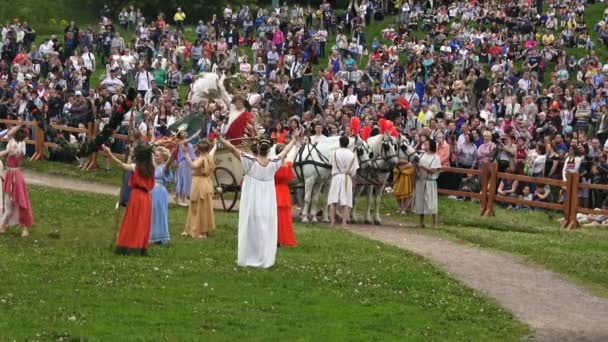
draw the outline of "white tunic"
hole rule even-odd
[[[353,186],[352,176],[355,176],[356,172],[359,167],[357,158],[353,152],[346,148],[339,148],[334,153],[331,159],[332,171],[332,178],[328,195],[328,204],[338,204],[342,206],[346,206],[352,208]]]
[[[413,212],[420,215],[437,214],[437,185],[436,181],[439,173],[430,173],[420,168],[417,169],[416,176],[415,191],[413,201]],[[428,168],[437,169],[441,168],[440,158],[435,154],[424,153],[420,158],[419,165],[424,166]]]
[[[280,157],[271,159],[266,167],[257,162],[256,158],[246,153],[241,153],[241,160],[245,173],[242,185],[239,213],[238,238],[238,265],[267,268],[274,265],[277,248],[278,231],[277,218],[277,208],[274,175],[281,166],[283,161]]]

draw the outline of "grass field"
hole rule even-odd
[[[483,218],[479,217],[479,203],[458,201],[440,197],[439,208],[439,218],[442,227],[436,233],[456,240],[520,255],[530,261],[567,276],[591,289],[598,294],[608,298],[608,228],[582,228],[575,230],[564,230],[556,220],[563,216],[557,212],[541,211],[509,211],[496,207],[496,217]],[[395,219],[413,223],[418,219],[412,215],[406,216],[398,216],[394,214],[396,210],[395,201],[390,195],[384,195],[382,211]]]
[[[122,170],[114,164],[111,164],[111,167],[109,171],[104,170],[104,159],[100,156],[98,160],[99,169],[92,171],[80,171],[77,161],[72,163],[62,162],[57,162],[45,160],[39,161],[24,161],[23,165],[24,169],[63,177],[78,179],[85,181],[93,182],[101,184],[114,185],[120,186],[122,183]]]
[[[152,246],[149,257],[125,257],[114,255],[111,248],[114,232],[113,198],[32,187],[31,194],[37,223],[30,238],[22,240],[14,229],[0,239],[0,313],[0,340],[169,340],[174,341],[202,339],[231,340],[242,338],[249,340],[423,340],[519,340],[528,334],[528,329],[490,301],[450,279],[423,259],[398,249],[357,237],[343,231],[296,227],[299,247],[279,250],[277,265],[268,270],[236,268],[236,214],[217,214],[218,229],[212,238],[205,240],[179,238],[186,212],[180,208],[170,209],[172,241],[168,246]]]

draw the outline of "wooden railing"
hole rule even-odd
[[[45,159],[45,155],[44,151],[49,148],[57,148],[60,146],[53,142],[47,141],[44,133],[38,126],[36,121],[22,121],[6,119],[0,119],[0,123],[8,125],[8,126],[20,124],[35,132],[33,139],[25,139],[26,144],[35,146],[35,151],[30,158],[31,161],[41,160]],[[86,128],[70,127],[72,126],[51,124],[51,127],[58,131],[79,134],[84,133],[87,137],[87,141],[94,139],[99,132],[99,123],[89,123]],[[81,170],[86,171],[92,171],[98,169],[97,158],[97,153],[93,153],[88,157],[87,161],[82,165]],[[129,136],[121,134],[113,134],[112,137],[117,140],[127,141]],[[125,156],[121,154],[114,154],[121,158]]]
[[[482,169],[469,169],[449,167],[440,168],[442,173],[446,173],[459,174],[467,176],[476,176],[481,177],[481,189],[487,189],[490,178],[489,165],[488,163],[484,163]],[[438,193],[444,195],[448,195],[461,197],[472,198],[479,200],[481,208],[480,215],[483,216],[487,209],[487,191],[482,191],[478,193],[467,191],[455,190],[438,188]]]
[[[473,175],[477,175],[481,177],[481,191],[477,193],[444,189],[438,189],[438,194],[450,195],[480,199],[481,216],[489,217],[495,214],[495,203],[503,203],[554,210],[563,212],[564,218],[562,225],[563,228],[573,229],[578,227],[577,215],[578,213],[590,215],[608,215],[608,210],[599,210],[580,207],[578,200],[578,193],[579,189],[598,190],[608,192],[608,184],[595,184],[579,183],[579,173],[568,173],[566,181],[557,179],[530,177],[522,175],[498,172],[498,167],[497,163],[485,164],[481,170],[454,168],[441,168],[442,172],[448,172],[458,174]],[[549,202],[533,200],[527,200],[515,197],[503,196],[497,194],[498,182],[503,179],[527,183],[531,183],[559,187],[563,192],[563,200],[556,202]]]

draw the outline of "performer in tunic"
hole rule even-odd
[[[436,142],[433,140],[423,143],[422,147],[424,152],[417,166],[415,192],[413,202],[413,212],[419,215],[420,219],[420,227],[424,227],[424,215],[432,215],[432,227],[434,228],[436,224],[438,207],[437,202],[437,185],[436,181],[440,172],[441,166],[440,158],[436,154]]]
[[[342,206],[342,227],[346,226],[349,215],[349,212],[352,207],[353,191],[353,182],[352,177],[355,176],[357,169],[359,168],[358,161],[355,154],[347,148],[349,143],[349,138],[346,136],[341,136],[339,139],[340,148],[336,150],[330,160],[332,167],[332,176],[328,196],[328,203],[330,206],[330,217],[331,225],[335,226],[336,206]]]
[[[213,207],[213,197],[214,191],[211,177],[214,173],[215,167],[214,155],[217,147],[206,138],[199,142],[197,147],[199,151],[200,155],[196,160],[192,161],[186,152],[188,147],[186,145],[182,145],[183,150],[188,164],[192,171],[192,188],[190,198],[190,204],[184,231],[181,236],[189,236],[197,238],[206,238],[209,234],[215,230],[215,225]]]
[[[6,150],[0,152],[0,157],[7,157],[7,171],[5,175],[3,186],[3,203],[4,207],[0,221],[0,233],[6,232],[8,226],[17,225],[21,226],[21,236],[25,237],[29,236],[29,229],[34,223],[32,209],[26,184],[22,173],[20,167],[26,153],[26,146],[24,141],[29,134],[28,130],[19,125],[11,129],[8,134],[9,140]]]
[[[187,152],[180,148],[178,151],[177,159],[178,165],[176,173],[176,186],[175,190],[176,194],[176,203],[181,206],[188,206],[188,201],[187,199],[190,195],[191,191],[192,171],[186,159],[186,154],[188,154],[191,160],[195,159],[193,145],[188,141],[186,143],[188,148]],[[187,139],[187,135],[186,131],[180,131],[177,136],[178,145],[181,145]]]
[[[393,171],[393,193],[398,205],[398,214],[407,214],[407,212],[411,206],[411,199],[413,191],[413,179],[415,172],[415,168],[412,163],[410,163],[404,160],[400,160]]]
[[[285,165],[281,166],[275,175],[275,185],[277,202],[278,222],[278,247],[291,246],[296,246],[296,242],[293,227],[291,193],[289,187],[289,182],[295,178],[294,170],[291,162],[287,162]],[[280,145],[276,147],[276,152],[279,153],[283,150],[284,145]]]
[[[152,219],[150,237],[150,242],[164,244],[170,240],[168,219],[169,199],[169,195],[165,185],[173,180],[173,174],[170,167],[172,160],[171,152],[166,147],[158,146],[154,152],[155,174],[154,173],[155,184],[151,193],[152,201]]]
[[[115,156],[111,152],[107,146],[102,145],[102,148],[107,155],[124,170],[133,172],[129,184],[131,188],[131,194],[121,226],[116,245],[116,253],[121,254],[126,254],[147,255],[147,251],[150,239],[150,232],[152,217],[152,204],[150,191],[154,188],[154,176],[155,170],[152,158],[153,151],[150,146],[143,144],[138,144],[134,150],[134,158],[135,164],[127,164],[122,162]]]
[[[261,139],[257,147],[258,155],[254,157],[239,150],[224,138],[220,136],[220,142],[237,158],[241,161],[245,172],[242,188],[239,212],[238,241],[238,265],[244,267],[248,266],[266,268],[270,267],[274,264],[276,255],[278,234],[277,227],[277,206],[274,177],[285,157],[298,139],[293,139],[277,157],[270,159],[268,153],[272,145],[271,139]],[[294,133],[294,138],[299,138],[300,133],[298,128]]]

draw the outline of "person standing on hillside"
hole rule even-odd
[[[174,22],[175,22],[176,28],[178,32],[183,32],[184,30],[184,23],[186,16],[186,15],[179,6],[173,18]]]

